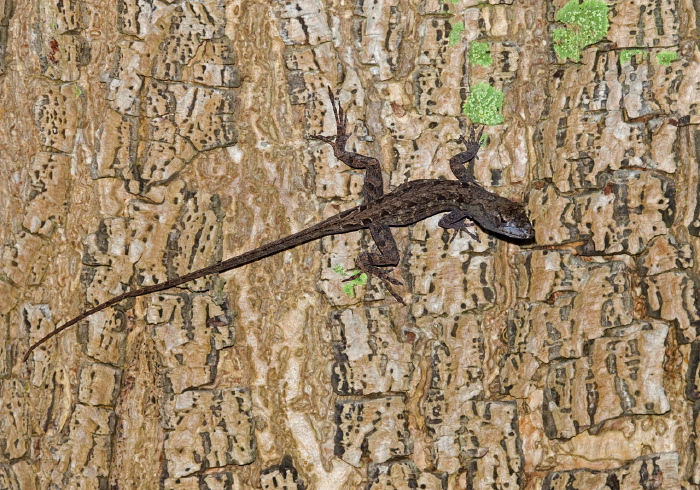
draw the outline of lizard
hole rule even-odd
[[[333,150],[335,157],[351,168],[365,171],[362,193],[363,203],[300,231],[210,266],[152,285],[126,292],[90,308],[52,331],[31,345],[22,359],[25,363],[34,350],[68,328],[92,315],[124,300],[166,290],[205,276],[234,269],[327,236],[368,229],[377,248],[377,252],[362,252],[356,260],[357,273],[344,280],[349,282],[364,273],[378,277],[397,301],[404,305],[404,300],[391,286],[403,284],[388,274],[398,265],[400,257],[399,250],[391,231],[391,227],[404,227],[438,214],[447,212],[438,223],[442,228],[465,232],[476,223],[486,230],[499,235],[520,240],[531,240],[535,235],[524,206],[487,190],[474,181],[473,168],[481,144],[480,139],[484,127],[476,134],[472,125],[468,140],[461,136],[457,142],[465,144],[465,150],[450,158],[450,167],[457,180],[434,179],[413,180],[400,185],[390,192],[384,193],[382,170],[378,159],[345,150],[350,135],[347,131],[347,116],[330,87],[327,87],[336,125],[336,136],[308,135],[313,139],[329,144]]]

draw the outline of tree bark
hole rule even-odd
[[[421,0],[160,1],[0,0],[0,196],[3,206],[0,240],[0,488],[192,489],[301,488],[330,490],[351,488],[502,489],[693,488],[699,484],[700,320],[698,305],[700,206],[698,202],[700,66],[696,5],[682,1],[610,3],[608,31],[575,60],[560,58],[561,1],[492,2]],[[408,306],[399,305],[375,278],[349,292],[334,268],[352,269],[359,253],[374,246],[367,231],[328,237],[233,271],[109,308],[36,350],[25,365],[19,361],[30,344],[78,313],[127,290],[154,284],[201,268],[303,229],[360,202],[363,175],[336,160],[330,147],[307,136],[336,133],[327,87],[337,93],[352,132],[347,149],[380,159],[387,191],[411,179],[452,177],[448,164],[469,124],[461,109],[479,82],[503,92],[502,124],[490,125],[474,171],[477,182],[498,194],[526,203],[536,230],[536,243],[510,243],[479,230],[477,240],[438,227],[439,216],[394,232],[403,256],[397,271]],[[478,63],[474,42],[486,43],[491,63]]]

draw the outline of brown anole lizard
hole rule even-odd
[[[349,136],[346,131],[347,119],[329,86],[329,93],[337,127],[336,138],[319,135],[310,137],[332,145],[335,156],[351,168],[364,170],[363,203],[296,233],[218,263],[160,283],[123,293],[84,312],[54,330],[30,346],[23,358],[24,363],[37,347],[83,319],[123,300],[165,290],[208,275],[228,271],[323,237],[368,228],[377,247],[377,252],[362,252],[356,261],[358,273],[346,280],[353,280],[363,273],[376,276],[384,283],[388,291],[401,303],[406,304],[392,287],[401,283],[389,275],[390,270],[399,264],[399,251],[391,231],[391,227],[403,227],[443,212],[448,212],[438,223],[443,228],[467,231],[474,221],[483,228],[498,235],[524,240],[533,238],[534,232],[523,205],[497,195],[478,185],[473,178],[473,172],[465,167],[466,162],[472,166],[479,150],[481,131],[476,136],[473,127],[469,139],[461,138],[466,150],[450,158],[450,167],[458,180],[427,179],[410,181],[385,194],[380,164],[377,159],[344,150]]]

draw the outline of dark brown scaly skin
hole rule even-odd
[[[121,294],[84,312],[56,329],[32,345],[22,359],[24,363],[36,348],[76,323],[123,300],[165,290],[208,275],[228,271],[323,237],[364,229],[369,229],[377,248],[377,252],[363,252],[356,261],[356,266],[361,272],[347,280],[353,279],[363,272],[378,277],[397,300],[405,305],[403,300],[391,286],[402,284],[388,274],[399,262],[399,250],[389,228],[407,226],[437,214],[448,212],[438,223],[444,228],[465,231],[475,236],[468,228],[475,222],[483,228],[498,235],[525,240],[533,238],[534,232],[523,206],[488,191],[474,182],[472,170],[465,168],[465,164],[473,161],[478,156],[480,131],[477,136],[472,127],[469,140],[463,140],[466,150],[450,158],[450,166],[458,181],[431,179],[410,181],[397,187],[394,191],[384,194],[381,169],[377,159],[344,150],[349,135],[346,130],[347,119],[329,86],[329,93],[333,106],[337,127],[337,137],[311,136],[331,145],[337,158],[352,168],[366,170],[363,192],[363,204],[338,214],[306,229],[219,263],[161,283]]]

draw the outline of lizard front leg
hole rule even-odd
[[[366,252],[361,253],[356,262],[356,267],[361,271],[344,281],[350,281],[355,279],[364,273],[378,277],[384,284],[387,290],[398,301],[405,306],[406,304],[398,293],[393,289],[392,285],[402,285],[402,283],[389,275],[390,270],[379,269],[382,267],[395,267],[398,265],[400,256],[398,247],[388,225],[370,225],[369,230],[379,251],[374,253]]]
[[[449,162],[451,170],[457,179],[462,182],[469,183],[474,182],[474,163],[478,156],[478,152],[480,148],[480,139],[483,133],[483,125],[477,134],[473,125],[470,129],[469,139],[465,139],[464,136],[460,136],[459,142],[465,143],[465,151],[459,153],[451,158]],[[466,220],[467,214],[459,210],[455,210],[443,216],[438,224],[445,229],[452,229],[456,231],[450,242],[455,238],[458,232],[464,231],[473,238],[478,240],[478,236],[469,229],[475,226],[472,220]]]
[[[377,199],[383,195],[383,178],[379,161],[375,158],[344,150],[345,146],[350,135],[347,132],[347,116],[336,99],[331,88],[328,87],[329,96],[333,110],[336,123],[337,132],[334,138],[321,135],[310,135],[310,138],[325,142],[332,146],[335,157],[353,169],[358,169],[365,170],[365,175],[362,194],[364,203],[365,204]]]
[[[464,143],[465,147],[465,151],[459,153],[451,158],[449,162],[451,170],[458,180],[466,183],[474,181],[474,162],[478,157],[478,152],[480,148],[480,141],[484,128],[482,125],[477,135],[475,132],[475,126],[470,127],[470,134],[469,139],[465,139],[463,134],[458,141]],[[470,163],[468,167],[464,167],[466,163]]]

